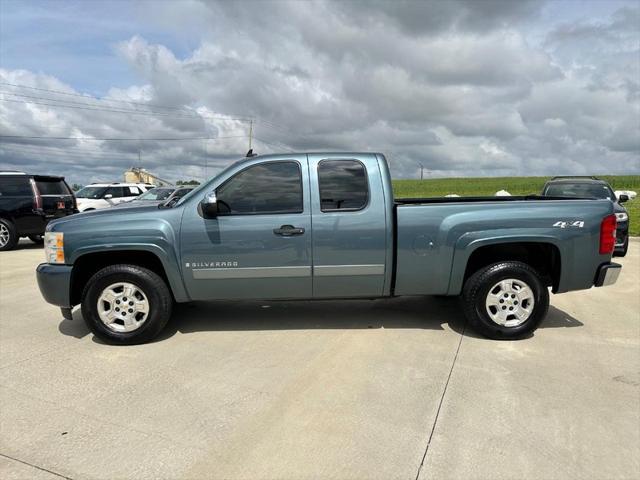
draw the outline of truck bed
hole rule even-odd
[[[611,201],[529,195],[501,197],[449,197],[396,199],[394,203],[396,271],[393,277],[394,295],[419,295],[423,294],[450,295],[460,294],[468,260],[475,249],[495,244],[542,242],[553,246],[562,262],[560,283],[555,291],[559,292],[588,288],[593,285],[593,276],[599,264],[608,259],[598,254],[600,227],[603,218],[612,211]]]

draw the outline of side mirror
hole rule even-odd
[[[210,192],[201,202],[201,206],[203,217],[211,219],[218,217],[218,207],[217,198],[215,192]]]
[[[618,198],[618,203],[623,203],[629,201],[629,196],[625,194],[620,194]]]
[[[106,200],[112,199],[113,197],[113,195],[111,194],[106,194],[103,198]]]

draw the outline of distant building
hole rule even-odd
[[[136,167],[131,167],[130,169],[124,172],[124,182],[129,183],[145,183],[152,184],[156,186],[172,186],[172,182],[162,179],[142,168]]]

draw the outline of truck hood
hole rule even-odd
[[[69,226],[75,228],[83,226],[90,230],[92,222],[99,220],[101,224],[107,221],[120,222],[124,220],[129,220],[134,216],[138,216],[148,218],[157,215],[159,218],[164,210],[160,210],[157,204],[137,206],[132,205],[126,208],[117,208],[113,207],[105,209],[95,210],[83,212],[52,221],[47,226],[46,231],[59,231],[65,226]]]

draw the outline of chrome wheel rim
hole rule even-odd
[[[4,224],[0,223],[0,247],[3,247],[7,245],[9,241],[9,231],[7,227]]]
[[[528,320],[532,313],[535,305],[534,294],[532,289],[526,282],[516,279],[505,279],[495,284],[488,292],[485,304],[487,313],[493,322],[501,326],[508,327],[516,327]]]
[[[125,282],[119,282],[108,286],[102,292],[98,299],[97,306],[98,315],[103,324],[112,331],[121,333],[134,331],[141,327],[148,318],[150,305],[146,296],[140,288],[133,284]]]

